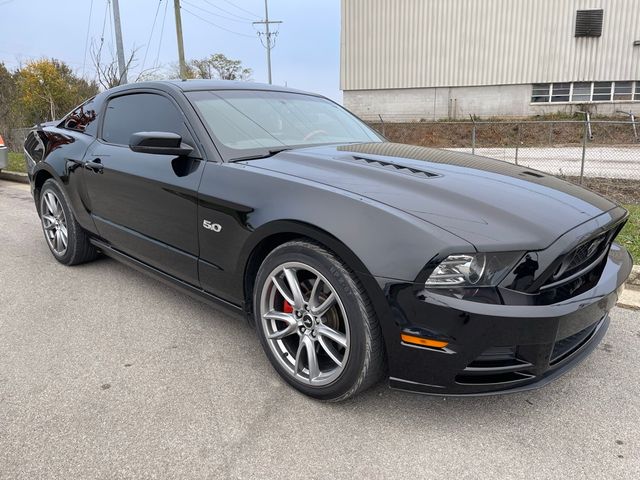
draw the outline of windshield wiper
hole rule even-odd
[[[284,148],[270,149],[266,152],[248,156],[234,158],[229,161],[233,162],[247,160],[262,159],[271,157],[279,153],[284,151],[291,150],[293,147],[282,147]]]

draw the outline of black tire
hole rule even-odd
[[[327,401],[342,401],[374,385],[381,377],[385,370],[385,358],[382,335],[372,304],[365,290],[349,267],[333,253],[322,246],[305,240],[294,240],[277,247],[264,260],[257,274],[253,298],[253,310],[259,338],[266,354],[273,366],[286,382],[304,394],[317,399]],[[297,362],[293,372],[276,357],[272,341],[267,338],[268,328],[262,318],[263,292],[266,282],[273,283],[271,274],[285,264],[303,264],[316,270],[329,282],[332,289],[339,298],[340,306],[348,319],[348,329],[349,345],[348,356],[336,379],[325,385],[311,385],[296,378]],[[293,333],[293,342],[299,341]]]
[[[84,263],[92,260],[96,258],[98,254],[97,249],[89,242],[89,237],[76,220],[70,208],[70,203],[68,197],[62,188],[61,189],[54,179],[47,179],[40,190],[38,210],[41,219],[41,223],[47,244],[54,258],[61,263],[69,266]],[[49,240],[43,216],[46,209],[45,197],[48,192],[52,193],[58,201],[63,210],[67,234],[67,245],[63,252],[57,251]]]

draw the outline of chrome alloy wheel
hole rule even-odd
[[[329,384],[338,378],[346,365],[349,353],[349,323],[343,304],[335,290],[326,278],[312,267],[298,262],[288,262],[279,266],[270,273],[262,289],[260,304],[260,316],[268,343],[279,362],[291,376],[297,380],[312,386],[320,386]]]
[[[41,220],[47,241],[50,247],[58,256],[62,256],[66,253],[68,244],[68,234],[66,217],[60,201],[54,192],[49,190],[44,193],[41,205]]]

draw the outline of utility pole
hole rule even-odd
[[[278,32],[270,32],[270,24],[281,24],[283,21],[269,21],[268,12],[268,0],[265,0],[265,19],[262,21],[253,22],[254,25],[259,24],[265,24],[265,33],[266,41],[262,43],[265,47],[267,52],[268,84],[272,84],[271,57],[271,50],[275,45],[275,38]],[[263,34],[259,31],[259,35]]]
[[[119,0],[113,0],[113,11],[116,42],[117,57],[120,79],[120,84],[124,84],[128,83],[127,78],[127,68],[125,62],[125,57],[124,53],[119,6]]]
[[[180,6],[180,0],[174,0],[175,20],[176,24],[176,28],[178,51],[179,60],[180,78],[185,79],[187,75],[187,71],[185,59],[182,29]]]

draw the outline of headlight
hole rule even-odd
[[[490,253],[460,254],[450,255],[441,262],[433,271],[424,283],[428,287],[478,287],[495,286],[499,284],[522,256],[524,252],[508,252],[504,253]]]

